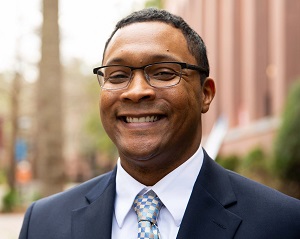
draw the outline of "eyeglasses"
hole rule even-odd
[[[208,71],[201,67],[181,62],[158,62],[156,63],[148,64],[140,67],[136,67],[120,65],[113,65],[98,67],[93,69],[93,73],[97,75],[98,81],[102,89],[111,90],[117,90],[122,89],[127,87],[131,81],[133,77],[133,70],[143,70],[145,78],[150,86],[157,88],[166,88],[171,87],[176,85],[180,82],[182,74],[182,69],[186,69],[195,70],[208,76]]]

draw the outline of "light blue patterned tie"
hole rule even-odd
[[[160,210],[162,206],[162,203],[155,193],[153,191],[149,191],[149,192],[143,195],[138,195],[135,199],[133,205],[134,210],[137,214],[138,220],[138,239],[161,239],[160,234],[157,225],[157,220],[159,213]]]

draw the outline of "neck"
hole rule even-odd
[[[154,157],[150,159],[146,160],[142,160],[125,157],[120,155],[121,164],[125,171],[135,179],[146,186],[153,186],[159,181],[167,175],[185,162],[197,151],[199,145],[192,150],[181,156],[183,157],[179,157],[180,154],[166,155],[162,155],[162,157]]]

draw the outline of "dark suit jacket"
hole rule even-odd
[[[300,201],[287,196],[267,187],[245,178],[233,172],[225,170],[216,163],[205,153],[202,169],[197,179],[177,236],[178,239],[270,239],[300,239]],[[112,218],[114,209],[116,169],[111,172],[93,179],[65,192],[60,193],[38,201],[32,204],[27,211],[19,239],[107,239],[111,238]]]

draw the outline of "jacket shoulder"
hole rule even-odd
[[[214,161],[205,153],[204,163],[200,173],[199,181],[210,195],[220,203],[225,209],[241,218],[241,222],[234,238],[252,239],[253,238],[273,238],[279,239],[283,238],[296,239],[300,238],[300,201],[271,188],[247,178],[234,172],[225,169],[219,165]]]
[[[244,177],[234,172],[228,171],[228,174],[235,194],[237,199],[237,203],[229,209],[234,213],[240,215],[243,219],[239,232],[251,231],[258,226],[262,229],[261,234],[265,233],[266,239],[272,234],[276,238],[298,238],[300,235],[300,200],[291,197],[269,187]]]
[[[72,211],[87,206],[93,198],[100,197],[107,187],[114,182],[115,170],[106,174],[101,175],[63,192],[55,194],[32,203],[26,212],[20,234],[20,239],[35,238],[70,238],[71,226]]]

